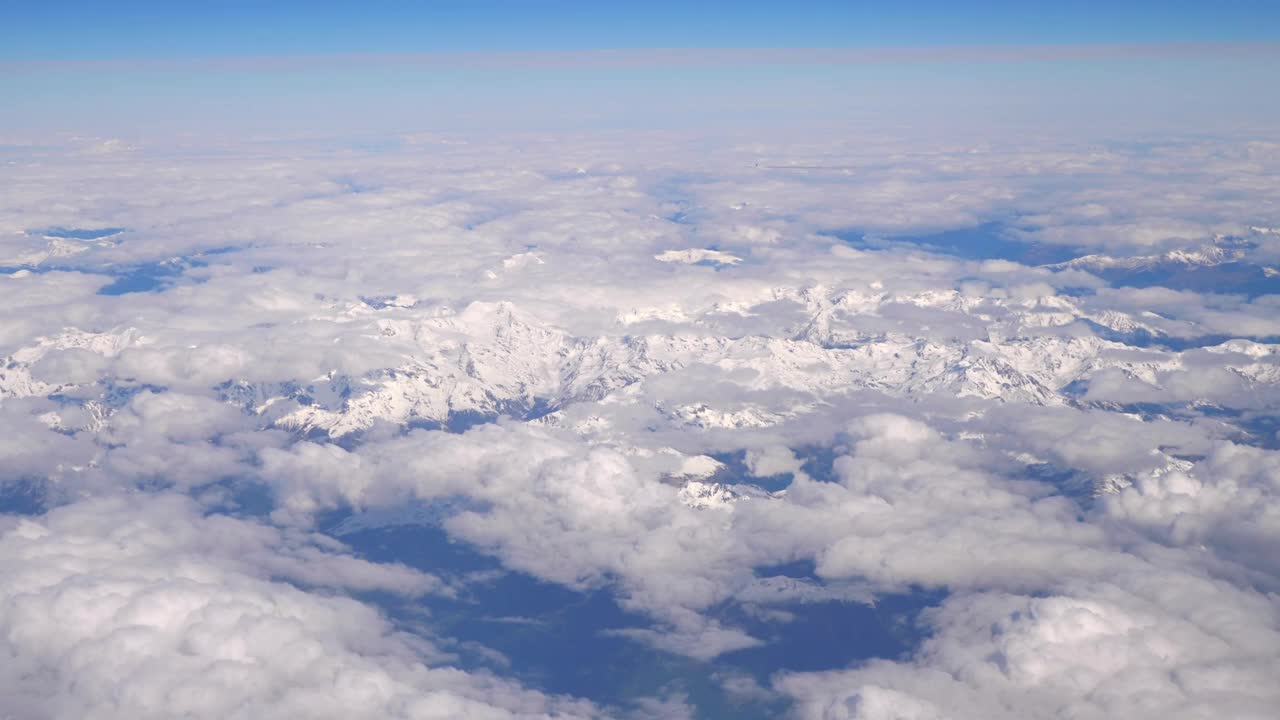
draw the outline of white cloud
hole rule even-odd
[[[797,699],[800,717],[835,718],[951,717],[955,718],[1140,717],[1201,717],[1222,713],[1241,718],[1265,718],[1278,700],[1273,685],[1266,681],[1280,666],[1275,650],[1279,631],[1274,622],[1275,602],[1261,595],[1234,590],[1224,583],[1151,568],[1115,582],[1079,586],[1082,595],[1021,596],[987,593],[954,597],[929,618],[935,633],[909,663],[873,662],[857,670],[782,676],[777,687]]]
[[[37,520],[9,520],[0,541],[0,563],[6,580],[0,587],[0,651],[7,659],[0,671],[6,711],[16,717],[155,718],[185,716],[234,718],[313,717],[451,717],[536,718],[592,716],[596,712],[589,704],[548,697],[485,674],[471,674],[448,666],[449,658],[426,642],[402,633],[371,608],[349,599],[304,590],[285,582],[417,594],[438,587],[434,578],[402,567],[369,564],[335,552],[322,540],[290,537],[264,526],[225,517],[201,515],[192,502],[172,496],[135,496],[73,503]]]
[[[0,263],[42,257],[32,268],[0,276],[0,302],[13,311],[0,328],[0,483],[42,480],[55,509],[40,518],[4,521],[0,681],[26,716],[378,717],[593,715],[599,709],[451,668],[439,649],[402,634],[350,592],[449,593],[450,584],[415,570],[360,561],[306,529],[328,509],[448,508],[425,519],[510,569],[577,590],[606,591],[634,618],[613,633],[712,665],[772,638],[736,624],[726,606],[779,629],[809,602],[874,602],[881,594],[937,587],[947,599],[924,616],[933,635],[901,661],[781,676],[773,689],[734,679],[737,696],[792,696],[802,717],[1196,717],[1217,706],[1244,718],[1268,708],[1276,661],[1274,544],[1280,539],[1273,430],[1280,362],[1271,344],[1238,340],[1199,349],[1189,338],[1279,335],[1273,297],[1222,296],[1167,288],[1113,288],[1081,268],[1057,271],[1015,258],[967,259],[906,246],[856,247],[827,233],[850,228],[889,238],[1015,218],[1005,239],[1080,246],[1122,257],[1202,247],[1216,232],[1247,236],[1251,261],[1279,257],[1266,197],[1280,157],[1272,149],[1226,138],[1150,151],[1000,139],[979,144],[816,136],[811,143],[637,135],[409,144],[396,154],[248,145],[178,161],[148,145],[110,156],[51,155],[4,170],[14,192],[0,199]],[[174,494],[206,496],[257,482],[272,496],[267,525],[206,513]],[[96,296],[111,276],[178,258],[166,291]],[[61,254],[28,229],[54,227],[127,227],[116,241]],[[687,716],[692,701],[674,692],[631,708],[641,715]],[[784,494],[731,485],[793,475]],[[785,564],[815,569],[816,578],[768,577]],[[718,502],[689,503],[692,478]],[[784,165],[837,164],[850,172],[777,168]],[[464,424],[506,418],[459,434]]]

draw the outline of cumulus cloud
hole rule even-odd
[[[1203,717],[1224,712],[1238,718],[1268,717],[1277,699],[1273,685],[1264,680],[1278,670],[1274,601],[1261,595],[1240,592],[1218,581],[1152,570],[1110,583],[1079,588],[1081,594],[1036,597],[985,593],[952,598],[929,618],[935,633],[909,663],[874,662],[858,670],[782,676],[777,687],[797,699],[799,717],[880,719],[925,717],[992,718],[1088,717]]]
[[[925,617],[933,633],[908,662],[873,662],[858,670],[781,676],[776,687],[796,699],[800,717],[827,718],[991,717],[1200,717],[1225,711],[1237,717],[1265,717],[1278,699],[1265,679],[1280,667],[1280,631],[1274,594],[1275,566],[1260,548],[1272,542],[1273,488],[1263,451],[1226,444],[1189,471],[1165,468],[1141,474],[1136,485],[1106,499],[1095,520],[1082,523],[1077,511],[1008,494],[1014,488],[965,467],[974,464],[920,425],[900,418],[872,418],[855,425],[853,452],[841,467],[843,483],[858,494],[862,509],[853,522],[878,509],[882,518],[868,538],[861,533],[837,541],[818,570],[890,581],[944,584],[955,593]],[[1250,454],[1246,478],[1232,477],[1230,458]],[[1165,547],[1134,545],[1127,529],[1138,528]],[[941,513],[915,529],[909,519],[928,507]],[[914,485],[915,471],[931,474],[928,484]],[[908,508],[890,510],[897,497],[911,500]],[[931,459],[949,454],[948,463],[930,469]],[[1250,503],[1227,510],[1222,502]]]
[[[1280,579],[1280,564],[1271,550],[1280,538],[1280,458],[1274,453],[1235,444],[1222,444],[1201,461],[1181,467],[1163,468],[1138,474],[1131,485],[1108,498],[1104,509],[1111,518],[1142,531],[1156,540],[1178,547],[1211,547],[1215,553],[1266,575],[1260,586],[1273,590]]]
[[[376,565],[344,556],[321,539],[294,538],[265,526],[226,517],[202,515],[193,502],[175,496],[135,497],[75,502],[38,519],[8,520],[0,541],[0,563],[6,577],[0,595],[1,652],[6,658],[0,676],[7,713],[21,718],[121,717],[405,717],[589,717],[597,713],[589,704],[545,696],[484,674],[470,674],[448,666],[449,657],[425,641],[404,634],[373,609],[353,600],[302,589],[327,586],[415,594],[439,589],[434,578],[403,567]]]
[[[730,696],[762,704],[789,697],[801,718],[1202,717],[1210,711],[1260,718],[1277,702],[1276,543],[1280,538],[1275,427],[1280,358],[1268,269],[1280,253],[1265,184],[1280,162],[1273,148],[1229,138],[1149,148],[994,140],[972,143],[831,137],[818,140],[631,135],[451,142],[409,137],[395,153],[250,145],[176,163],[156,145],[88,157],[70,151],[4,169],[13,191],[0,200],[0,300],[14,311],[0,329],[0,490],[39,483],[46,514],[5,520],[0,547],[0,683],[19,717],[559,717],[600,715],[601,707],[455,667],[443,648],[404,631],[357,597],[451,595],[458,585],[437,574],[368,561],[315,531],[336,513],[365,528],[404,506],[504,571],[611,599],[627,617],[599,632],[684,658]],[[931,633],[895,657],[800,673],[785,658],[755,674],[744,669],[816,607],[879,601],[924,588],[936,593],[919,622]],[[1254,290],[1178,285],[1150,268],[1169,259],[1244,263]],[[680,687],[654,690],[618,715],[696,717],[698,698]],[[239,490],[263,491],[269,506],[257,522],[225,515]],[[97,228],[115,228],[109,242],[82,241]],[[1088,262],[1058,264],[1058,252],[1089,254]],[[503,671],[537,677],[514,656]]]

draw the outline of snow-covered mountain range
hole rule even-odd
[[[1124,408],[1123,403],[1086,393],[1094,376],[1121,377],[1156,392],[1186,369],[1189,354],[1213,358],[1245,387],[1271,388],[1280,383],[1280,347],[1242,340],[1177,350],[1159,346],[1158,316],[1140,317],[1112,310],[1096,312],[1065,296],[1010,299],[970,296],[954,290],[905,293],[812,287],[768,289],[757,297],[679,311],[680,324],[650,320],[671,310],[640,308],[620,313],[613,330],[588,337],[573,334],[507,302],[474,302],[464,307],[428,306],[414,298],[366,299],[339,306],[336,313],[370,344],[402,361],[355,376],[335,371],[317,377],[258,382],[231,376],[209,386],[222,401],[240,409],[259,426],[342,443],[379,427],[438,427],[457,431],[502,417],[531,422],[626,447],[633,441],[617,424],[640,411],[652,427],[696,432],[771,428],[818,412],[851,393],[869,391],[903,399],[945,397],[985,404]],[[81,414],[47,413],[49,426],[66,433],[108,431],[114,414],[142,388],[112,369],[123,357],[161,342],[132,327],[96,333],[70,329],[12,353],[0,365],[0,398],[47,397],[84,410]],[[689,479],[686,502],[703,507],[734,501],[741,493],[703,480],[715,477],[720,465],[704,456],[699,470],[681,469],[682,459],[664,462],[673,477]],[[727,334],[724,317],[757,318],[783,307],[772,333]],[[1139,331],[1146,340],[1140,348],[1121,341]],[[915,313],[915,326],[893,320],[905,312]]]

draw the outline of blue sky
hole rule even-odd
[[[161,132],[320,132],[495,129],[674,128],[825,122],[970,121],[1075,122],[1088,116],[1107,127],[1205,115],[1210,131],[1225,117],[1268,118],[1278,103],[1265,93],[1280,51],[1280,4],[1273,0],[1060,2],[822,2],[813,0],[720,2],[572,2],[549,0],[302,2],[130,2],[9,2],[0,15],[0,94],[12,101],[0,117],[0,133],[54,132],[138,136]],[[869,54],[833,62],[803,55],[805,48],[844,48]],[[957,47],[1017,50],[1002,58],[928,53]],[[724,55],[731,48],[780,48],[797,56]],[[1074,46],[1068,57],[1036,56],[1035,47]],[[674,59],[651,48],[706,49]],[[925,55],[877,54],[883,48],[925,49]],[[599,56],[598,49],[631,52],[624,58]],[[1244,53],[1205,44],[1237,44]],[[1141,46],[1137,54],[1116,47]]]
[[[137,58],[345,53],[667,47],[855,47],[1126,42],[1258,41],[1280,39],[1280,4],[1273,0],[1071,1],[1053,3],[998,1],[825,2],[821,1],[598,2],[547,0],[304,2],[289,0],[268,3],[231,0],[211,2],[123,1],[92,0],[85,2],[8,2],[0,26],[0,56],[7,60]]]

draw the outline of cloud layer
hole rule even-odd
[[[215,151],[100,144],[10,149],[0,210],[0,398],[0,486],[6,505],[0,531],[0,694],[14,717],[709,717],[708,685],[732,708],[816,718],[1263,717],[1280,702],[1269,680],[1280,673],[1280,437],[1280,327],[1274,311],[1280,259],[1276,188],[1280,143],[1261,137],[1180,138],[1148,145],[995,136],[976,142],[866,138],[601,134],[510,138],[404,136],[382,149],[243,143]],[[565,697],[519,658],[471,663],[429,609],[434,598],[469,603],[476,586],[510,574],[584,597],[606,596],[620,619],[592,633],[665,653],[691,676],[619,699]],[[769,652],[830,605],[889,606],[899,597],[929,598],[898,632],[905,651],[817,669]],[[493,565],[468,574],[430,556],[375,563],[376,548],[337,540],[422,524]],[[420,607],[413,623],[388,610]]]

